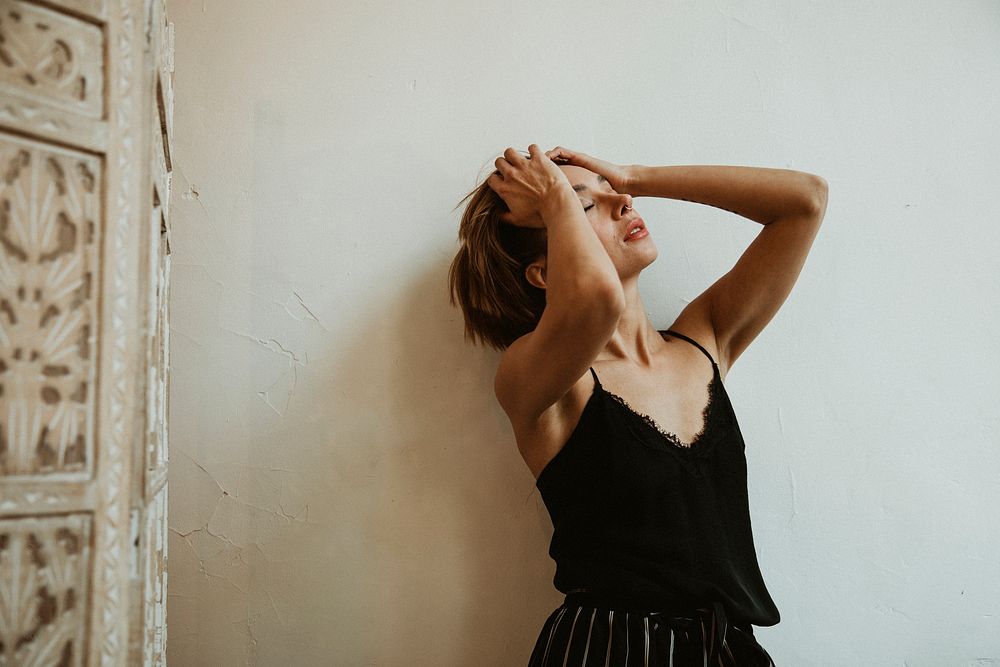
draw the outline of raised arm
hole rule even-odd
[[[704,204],[730,211],[764,226],[733,267],[686,307],[690,319],[707,318],[714,333],[719,365],[725,373],[774,316],[788,296],[800,273],[825,214],[829,188],[824,178],[808,173],[784,169],[706,165],[678,166],[652,166],[633,165],[627,168],[628,182],[622,187],[633,196],[663,197]],[[683,312],[677,321],[686,317]]]
[[[578,196],[563,172],[533,144],[529,148],[530,162],[511,149],[496,164],[503,177],[491,177],[490,184],[507,202],[515,201],[519,181],[532,182],[531,171],[537,175],[542,170],[551,176],[551,183],[543,178],[541,186],[522,188],[536,192],[538,214],[547,231],[547,254],[544,271],[537,274],[545,282],[545,307],[535,330],[512,343],[502,355],[495,379],[495,392],[498,400],[513,422],[529,426],[560,399],[581,378],[613,333],[625,305],[623,289],[615,267],[586,216]]]
[[[632,165],[627,168],[628,180],[623,188],[635,197],[642,196],[668,198],[704,204],[723,209],[764,225],[792,212],[813,208],[826,198],[827,184],[821,177],[801,171],[758,167],[714,165],[654,166]]]
[[[709,165],[667,166],[617,165],[562,147],[556,147],[545,154],[561,164],[575,164],[605,176],[617,192],[634,195],[671,198],[709,205],[729,211],[756,222],[764,227],[733,267],[686,307],[674,324],[698,335],[712,335],[720,368],[723,375],[770,321],[787,298],[799,275],[825,214],[829,189],[824,178],[795,170],[739,166]]]

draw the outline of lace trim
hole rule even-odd
[[[652,417],[635,409],[623,398],[611,392],[604,390],[606,394],[613,398],[631,412],[642,419],[675,446],[685,449],[690,449],[698,443],[704,436],[709,426],[711,411],[717,396],[716,377],[713,372],[713,377],[708,384],[708,400],[701,414],[703,425],[700,431],[695,435],[690,443],[684,444],[675,433],[666,431],[660,427]]]

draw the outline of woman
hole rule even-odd
[[[775,314],[792,289],[823,219],[827,198],[827,183],[818,176],[790,170],[728,166],[621,166],[558,146],[545,154],[533,143],[525,156],[509,147],[495,163],[497,170],[472,193],[458,233],[462,244],[449,273],[453,301],[462,305],[467,335],[503,351],[495,378],[495,396],[509,417],[519,450],[535,481],[555,527],[549,552],[556,563],[555,586],[567,599],[545,619],[528,667],[689,665],[768,666],[774,662],[754,638],[752,626],[774,626],[781,619],[761,576],[754,547],[747,500],[745,445],[723,382],[732,365]],[[685,307],[669,329],[658,331],[648,318],[638,288],[638,277],[659,255],[650,229],[633,206],[633,196],[674,198],[719,207],[764,225],[732,269]]]

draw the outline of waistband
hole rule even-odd
[[[612,597],[591,592],[573,592],[566,594],[564,602],[565,606],[576,606],[633,612],[648,616],[655,617],[658,623],[674,628],[689,628],[696,624],[707,623],[709,627],[707,636],[710,640],[708,659],[713,660],[721,654],[728,628],[731,626],[753,635],[751,624],[735,623],[727,618],[724,604],[720,601],[714,601],[706,606],[682,610],[672,609],[664,609],[648,601],[616,599]]]

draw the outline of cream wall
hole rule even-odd
[[[734,367],[726,381],[747,441],[752,515],[760,564],[783,621],[756,634],[780,665],[1000,665],[1000,508],[1000,451],[997,251],[1000,247],[1000,87],[1000,5],[990,1],[740,2],[229,2],[168,2],[176,33],[170,508],[169,659],[172,665],[523,666],[545,617],[560,602],[547,549],[552,526],[490,388],[498,354],[463,343],[460,313],[448,305],[445,276],[456,245],[457,203],[506,147],[565,145],[623,164],[752,164],[821,174],[831,186],[826,220],[796,287],[780,312]],[[665,328],[684,305],[730,268],[761,228],[728,212],[679,201],[638,199],[661,255],[643,276],[642,289],[653,323]]]

